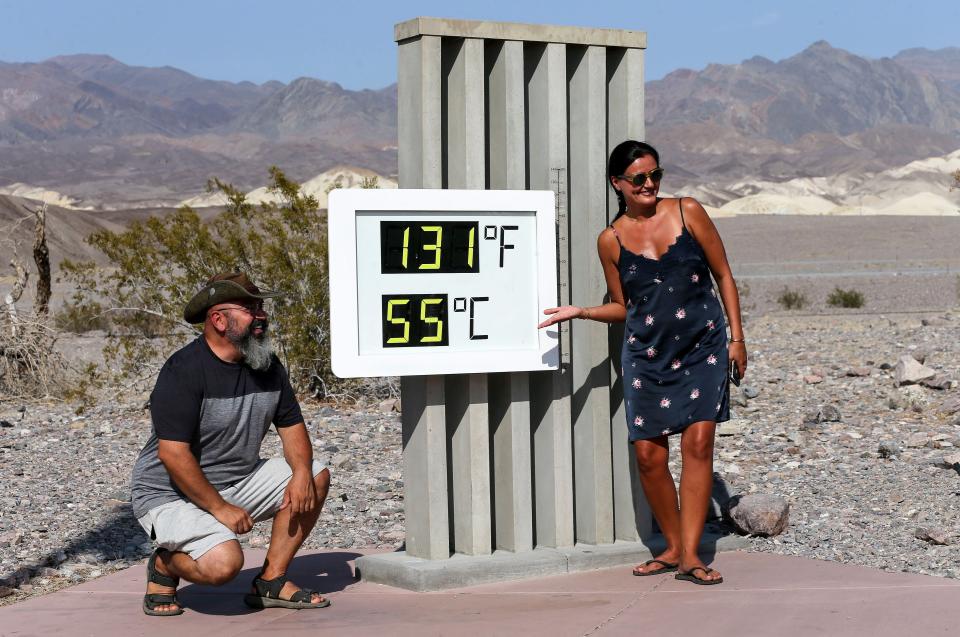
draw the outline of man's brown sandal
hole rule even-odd
[[[320,593],[307,589],[301,589],[292,594],[289,599],[281,599],[279,595],[288,578],[284,575],[271,580],[266,580],[257,575],[252,583],[256,593],[247,594],[244,599],[245,603],[252,608],[269,608],[274,607],[278,608],[301,609],[323,608],[330,605],[330,600],[325,598],[318,602],[311,602],[312,596]]]
[[[145,614],[152,616],[174,616],[182,614],[184,611],[175,593],[148,593],[144,595],[142,608]],[[153,553],[147,563],[147,582],[176,589],[179,584],[179,579],[159,573],[156,568],[156,563],[159,553],[163,549],[157,548]],[[175,609],[162,611],[156,610],[159,606],[176,605]]]

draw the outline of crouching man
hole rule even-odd
[[[216,274],[187,304],[183,317],[190,323],[203,323],[203,334],[170,357],[162,367],[150,400],[153,432],[134,465],[131,488],[133,512],[158,547],[149,559],[147,588],[142,607],[147,615],[179,615],[184,611],[175,594],[181,579],[200,584],[221,585],[233,579],[244,565],[238,535],[249,532],[256,521],[274,518],[267,558],[244,600],[251,607],[322,608],[331,603],[316,592],[301,589],[285,577],[288,565],[316,523],[328,491],[330,471],[313,459],[310,440],[286,371],[272,351],[267,334],[268,324],[262,301],[277,294],[260,290],[242,273]],[[283,458],[259,459],[260,446],[272,422],[282,442]]]

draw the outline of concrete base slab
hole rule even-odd
[[[618,541],[612,544],[602,545],[592,545],[578,544],[572,549],[559,549],[566,555],[568,566],[564,572],[571,573],[598,569],[609,568],[638,563],[652,558],[656,554],[664,550],[666,544],[662,537],[658,535],[645,542],[634,542]],[[717,552],[747,549],[750,545],[749,540],[740,536],[705,533],[701,540],[699,553],[709,562]]]
[[[357,559],[356,568],[361,579],[365,582],[382,584],[419,592],[443,590],[497,582],[555,575],[614,567],[644,561],[664,548],[663,537],[656,536],[645,543],[620,541],[605,545],[578,544],[571,548],[556,549],[540,548],[524,552],[496,551],[488,556],[469,556],[457,554],[445,560],[430,560],[413,557],[401,552],[367,555]],[[701,552],[709,559],[718,551],[736,550],[747,547],[748,541],[741,537],[706,534],[701,543]]]

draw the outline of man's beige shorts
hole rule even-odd
[[[197,559],[218,544],[237,539],[237,535],[217,520],[212,515],[186,500],[176,500],[151,509],[137,520],[149,536],[157,542],[158,546],[171,551],[182,551]],[[284,490],[292,475],[292,470],[283,458],[273,458],[260,461],[249,476],[219,492],[227,502],[246,510],[255,522],[273,518],[282,502]],[[313,460],[313,471],[314,477],[325,469],[324,463]]]

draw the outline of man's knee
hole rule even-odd
[[[222,585],[232,580],[239,573],[243,566],[243,553],[238,541],[232,540],[218,545],[211,549],[197,560],[197,564],[203,575],[206,583],[212,585]]]

